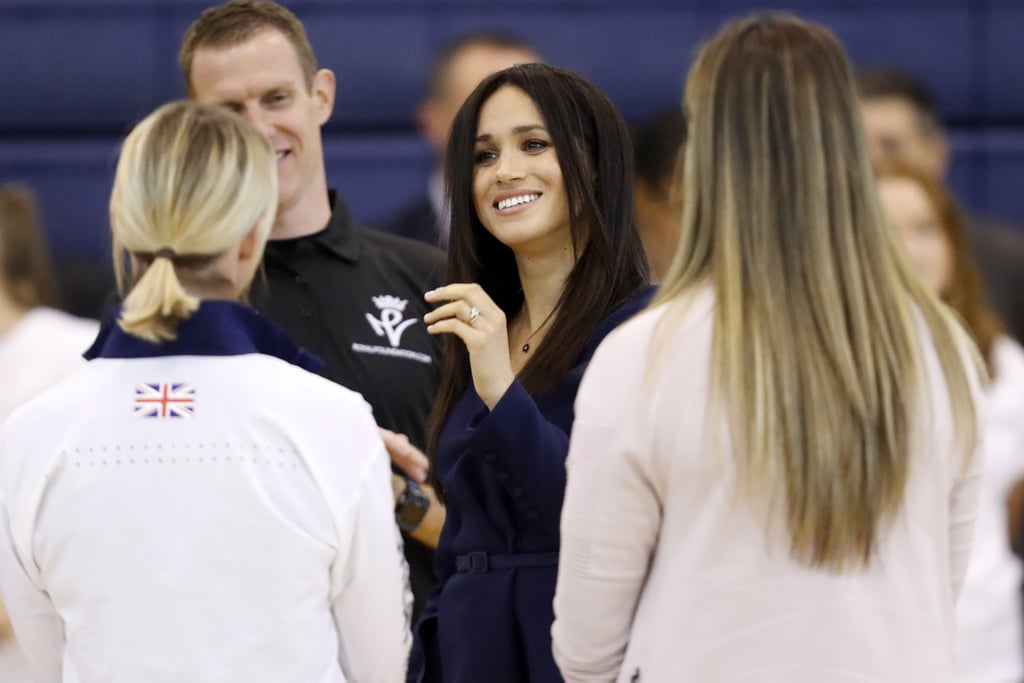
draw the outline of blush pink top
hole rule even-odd
[[[921,327],[929,401],[922,401],[913,429],[911,473],[902,510],[885,530],[875,558],[868,568],[840,574],[809,568],[791,558],[785,524],[767,515],[765,506],[735,492],[736,467],[726,438],[715,455],[710,447],[706,419],[714,300],[709,289],[698,294],[683,315],[668,321],[665,306],[643,313],[614,332],[598,350],[580,387],[568,462],[568,483],[561,525],[562,544],[552,632],[555,659],[567,681],[813,683],[946,683],[953,680],[954,607],[966,569],[981,477],[981,457],[972,457],[968,466],[953,447],[952,418],[942,372],[923,323]],[[649,373],[655,329],[663,319],[670,326],[664,352]]]

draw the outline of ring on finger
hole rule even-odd
[[[480,311],[478,307],[474,306],[470,310],[469,316],[467,320],[467,324],[472,325],[476,322],[480,315]]]

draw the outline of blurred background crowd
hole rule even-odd
[[[343,193],[357,220],[384,225],[398,211],[426,193],[438,143],[437,114],[450,116],[474,83],[458,82],[439,94],[432,69],[440,52],[469,32],[502,32],[532,46],[546,61],[581,73],[607,92],[630,124],[638,125],[680,101],[683,77],[701,40],[726,18],[764,7],[748,0],[722,0],[714,3],[683,0],[551,0],[503,5],[467,0],[307,0],[288,4],[305,24],[320,62],[338,75],[334,114],[323,130],[328,180]],[[96,316],[107,289],[109,240],[105,209],[119,140],[132,124],[163,102],[185,94],[174,57],[187,24],[207,3],[189,0],[108,0],[88,2],[60,0],[5,0],[0,3],[0,51],[7,66],[0,73],[0,88],[9,95],[0,113],[0,182],[25,182],[37,192],[65,306],[79,314]],[[1018,56],[1024,6],[1014,0],[899,0],[893,1],[791,0],[782,7],[829,26],[842,39],[855,64],[894,66],[920,80],[947,135],[948,152],[940,162],[959,201],[973,212],[1024,224],[1024,91],[1024,66]],[[911,119],[895,121],[888,145],[905,145]]]

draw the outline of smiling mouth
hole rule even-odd
[[[494,203],[494,206],[498,211],[530,203],[539,199],[541,195],[537,192],[532,194],[527,194],[506,198]]]

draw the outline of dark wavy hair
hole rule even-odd
[[[547,389],[573,365],[595,328],[605,316],[648,282],[648,265],[633,220],[633,157],[628,129],[612,102],[596,87],[575,73],[545,64],[527,64],[510,67],[483,80],[463,104],[453,122],[446,158],[446,195],[451,217],[448,280],[452,282],[478,282],[509,319],[520,310],[524,300],[514,252],[491,235],[482,225],[475,210],[473,193],[474,153],[479,114],[484,103],[499,89],[508,85],[523,90],[537,106],[551,137],[565,183],[576,262],[569,276],[546,335],[517,378],[532,395]],[[432,458],[439,433],[454,402],[472,380],[468,354],[462,341],[447,335],[443,353],[444,370],[430,423],[429,451]]]

